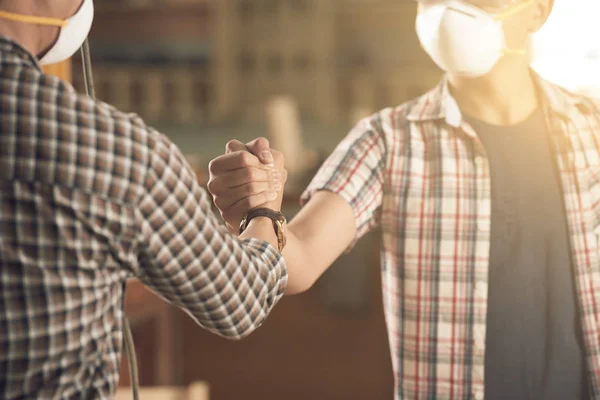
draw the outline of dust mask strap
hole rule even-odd
[[[536,0],[529,0],[524,2],[513,7],[510,7],[505,11],[495,16],[494,19],[497,21],[501,21],[520,12],[525,9],[532,5]],[[504,55],[525,55],[529,52],[524,49],[514,49],[506,48],[502,51]]]
[[[505,11],[495,16],[494,19],[501,21],[509,17],[518,13],[524,9],[527,8],[533,4],[536,0],[529,0],[520,4],[510,7]]]
[[[51,18],[34,16],[30,16],[18,14],[0,10],[0,18],[18,22],[20,22],[40,25],[53,26],[61,28],[67,26],[67,21],[55,18]]]

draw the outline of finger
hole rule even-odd
[[[217,175],[222,174],[223,172],[236,170],[237,169],[249,167],[265,168],[265,166],[260,162],[258,158],[249,152],[245,151],[238,151],[220,156],[211,161],[209,165],[210,174]]]
[[[216,206],[221,210],[227,210],[240,201],[252,196],[254,196],[266,193],[267,197],[273,196],[269,194],[269,193],[275,190],[271,182],[251,182],[228,190],[224,196],[216,196],[214,201]]]
[[[273,163],[274,167],[279,168],[277,169],[282,168],[285,164],[285,159],[284,154],[276,150],[271,150],[272,155],[274,160]]]
[[[209,181],[208,186],[209,191],[214,195],[221,195],[226,193],[233,188],[256,182],[262,182],[271,183],[274,185],[277,183],[281,184],[282,180],[281,172],[277,171],[271,171],[259,168],[244,168],[226,172],[214,177]]]
[[[233,153],[234,152],[243,151],[247,150],[245,145],[241,142],[237,140],[230,140],[226,145],[226,150],[225,154]]]
[[[274,162],[273,156],[271,152],[270,145],[269,141],[266,138],[262,137],[254,140],[246,144],[246,149],[259,158],[262,163],[268,165],[273,166]]]

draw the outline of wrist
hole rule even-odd
[[[256,217],[251,220],[248,224],[248,229],[249,229],[254,227],[263,229],[261,228],[269,227],[272,232],[273,223],[271,219],[267,217],[265,217],[259,216],[261,217]]]
[[[240,224],[240,234],[248,230],[248,228],[254,228],[251,230],[258,232],[258,231],[265,232],[265,230],[273,233],[276,239],[277,248],[281,252],[286,244],[286,227],[287,225],[285,217],[281,212],[266,208],[258,208],[250,211],[242,220]]]
[[[278,249],[278,242],[277,235],[274,229],[272,220],[266,217],[256,217],[249,222],[245,230],[240,236],[240,238],[245,239],[252,238],[267,242],[274,247]]]

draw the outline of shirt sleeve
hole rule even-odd
[[[332,192],[342,197],[352,208],[354,214],[357,230],[356,236],[348,250],[352,249],[358,240],[372,229],[379,224],[381,204],[382,206],[385,176],[386,158],[386,142],[383,133],[381,115],[377,114],[370,118],[360,121],[342,142],[337,147],[324,163],[304,193],[301,198],[301,205],[305,205],[316,192],[324,190]]]
[[[287,282],[287,271],[280,253],[268,243],[257,240],[239,241],[214,215],[208,195],[198,184],[194,173],[178,149],[164,136],[154,132],[151,136],[152,147],[144,189],[138,208],[142,242],[138,256],[140,265],[137,272],[138,278],[160,295],[192,316],[202,327],[227,338],[238,339],[246,336],[259,327],[284,293]]]

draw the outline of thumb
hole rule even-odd
[[[230,140],[226,145],[226,154],[227,154],[240,151],[245,151],[246,149],[245,145],[241,142],[237,140]]]
[[[254,155],[260,159],[262,163],[270,166],[274,166],[274,160],[273,156],[271,152],[269,141],[265,138],[262,137],[250,142],[246,144],[247,150],[254,154]]]

